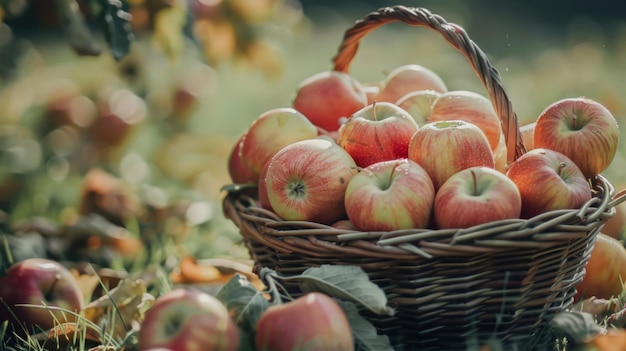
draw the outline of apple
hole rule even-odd
[[[430,222],[435,195],[435,190],[429,174],[418,164],[408,159],[399,159],[375,163],[363,169],[349,182],[345,195],[345,206],[348,218],[356,228],[362,231],[391,231],[400,229],[425,228]]]
[[[168,349],[174,351],[196,350],[217,351],[234,351],[238,349],[240,341],[238,329],[231,318],[227,309],[217,298],[200,290],[189,288],[177,288],[158,297],[150,308],[146,312],[137,335],[139,350],[161,349]]]
[[[577,291],[575,296],[575,300],[584,299],[594,296],[598,298],[608,299],[620,296],[624,289],[624,282],[626,278],[626,250],[620,241],[603,233],[598,233],[588,261],[585,267],[585,275],[582,282],[576,287]]]
[[[314,124],[328,131],[335,131],[339,129],[340,125],[340,120],[348,117],[368,104],[367,96],[362,85],[357,79],[346,73],[338,71],[324,71],[313,75],[301,82],[298,87],[293,102],[293,107],[304,115]]]
[[[255,175],[257,181],[260,174],[265,163],[277,152],[284,147],[294,142],[306,139],[314,138],[318,136],[318,130],[303,114],[292,108],[274,108],[263,113],[255,119],[247,129],[242,142],[241,151],[241,157],[244,163]]]
[[[602,228],[603,233],[612,237],[616,239],[621,240],[626,232],[626,202],[622,202],[615,206],[615,214],[607,220]]]
[[[556,150],[565,155],[575,162],[586,178],[592,178],[604,171],[611,163],[616,153],[619,139],[619,130],[617,122],[609,110],[601,104],[589,98],[580,97],[563,99],[551,104],[542,111],[536,121],[534,136],[534,147]]]
[[[91,124],[96,116],[96,106],[92,99],[83,95],[72,94],[68,96],[64,94],[53,99],[47,104],[45,114],[44,125],[43,129],[47,132],[62,126],[68,125],[80,128],[86,128]]]
[[[536,121],[533,121],[533,122],[525,124],[519,127],[520,132],[522,139],[527,151],[532,150],[534,147],[534,134],[536,125]]]
[[[492,168],[479,166],[465,169],[453,175],[439,188],[434,201],[434,211],[436,224],[439,229],[460,228],[466,228],[485,223],[501,220],[519,218],[521,213],[522,201],[520,192],[514,182],[504,174]]]
[[[331,227],[342,230],[351,230],[356,231],[357,229],[352,222],[348,219],[342,219],[332,224]]]
[[[146,119],[147,113],[147,107],[143,99],[130,90],[126,89],[118,89],[104,97],[100,98],[97,104],[97,115],[94,121],[90,124],[89,131],[90,140],[100,146],[111,147],[118,147],[128,140],[135,127]]]
[[[379,83],[363,83],[362,86],[367,98],[367,103],[368,105],[373,103],[376,102],[381,89],[381,84]]]
[[[436,191],[452,175],[464,169],[477,166],[495,167],[495,159],[486,136],[476,125],[460,120],[429,122],[419,128],[413,135],[410,141],[408,153],[408,158],[419,164],[429,173]]]
[[[501,138],[498,146],[493,153],[494,153],[495,169],[505,174],[508,166],[508,149],[504,138]]]
[[[243,162],[242,153],[243,140],[246,136],[246,132],[243,132],[236,140],[229,153],[227,167],[229,175],[233,183],[237,184],[256,183],[259,177]]]
[[[319,351],[354,351],[354,342],[351,327],[343,310],[336,301],[327,295],[317,292],[310,292],[292,301],[271,306],[261,315],[256,324],[255,343],[256,350],[289,351],[296,350]]]
[[[506,174],[519,188],[522,199],[522,205],[521,218],[527,219],[545,212],[560,209],[573,209],[578,208],[591,199],[592,195],[590,187],[585,177],[575,163],[562,153],[550,149],[536,148],[525,153],[511,164]]]
[[[15,263],[7,269],[6,274],[0,283],[0,321],[9,320],[13,325],[14,332],[21,333],[25,331],[31,332],[50,329],[59,323],[76,321],[76,316],[72,313],[80,313],[84,306],[84,296],[74,276],[67,268],[57,261],[41,258],[29,258]],[[44,308],[44,306],[56,307],[54,309]]]
[[[330,138],[324,137],[300,141],[289,145],[279,151],[270,159],[265,179],[269,202],[275,213],[286,220],[299,220],[316,222],[329,225],[345,217],[344,196],[348,183],[358,171],[357,165],[349,154]]]
[[[472,123],[477,126],[482,130],[489,141],[492,151],[495,151],[500,141],[502,132],[501,122],[492,105],[490,100],[486,97],[480,94],[471,91],[461,90],[455,90],[441,94],[433,103],[431,107],[431,114],[428,120],[432,122],[438,121],[461,120]]]
[[[381,161],[407,158],[409,142],[414,132],[418,129],[418,125],[410,114],[393,103],[385,102],[376,102],[357,111],[343,124],[339,130],[337,143],[350,154],[359,167],[364,167]]]
[[[262,208],[269,209],[267,210],[272,210],[271,203],[270,205],[269,199],[266,180],[270,162],[268,161],[264,166],[261,173],[257,184],[258,194],[258,201]]]
[[[432,104],[442,93],[432,90],[417,90],[409,93],[400,98],[395,104],[409,113],[416,121],[420,126],[428,122],[432,111]]]
[[[415,64],[409,64],[397,67],[387,74],[381,85],[382,87],[377,97],[377,101],[382,102],[382,101],[394,103],[407,94],[414,91],[423,90],[433,90],[442,93],[448,90],[445,83],[437,73],[423,66]]]

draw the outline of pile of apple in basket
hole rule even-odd
[[[259,204],[288,221],[307,221],[363,231],[388,231],[413,228],[466,228],[493,221],[517,218],[527,219],[547,211],[579,208],[593,197],[589,181],[608,167],[616,154],[619,136],[618,124],[609,110],[599,102],[583,97],[565,98],[550,105],[531,123],[520,127],[519,131],[527,151],[512,162],[508,162],[501,120],[487,97],[477,92],[462,90],[449,90],[443,80],[432,69],[411,63],[390,71],[379,83],[362,83],[348,73],[333,70],[318,73],[301,82],[291,105],[266,111],[256,118],[243,133],[232,149],[228,167],[235,184],[253,183],[258,185]]]

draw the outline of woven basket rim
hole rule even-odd
[[[426,259],[438,256],[468,256],[526,249],[543,250],[572,241],[599,227],[614,214],[616,204],[626,199],[626,191],[616,194],[612,185],[604,176],[600,175],[595,178],[594,197],[580,208],[549,211],[528,219],[515,219],[495,221],[468,228],[450,229],[425,229],[421,228],[405,229],[388,232],[364,231],[349,229],[339,229],[324,224],[302,221],[287,221],[282,219],[273,212],[263,208],[253,194],[249,194],[250,187],[232,187],[223,201],[223,209],[225,216],[233,221],[243,235],[280,252],[287,253],[299,253],[315,257],[342,255],[358,256],[376,258],[392,258],[398,260]]]

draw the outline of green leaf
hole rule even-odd
[[[348,319],[355,341],[355,349],[366,351],[395,351],[387,335],[380,335],[372,323],[363,317],[359,312],[357,305],[352,302],[337,300],[337,301],[344,311]]]
[[[238,349],[238,351],[257,351],[254,344],[254,333],[251,333],[247,331],[244,331],[240,329],[239,331],[240,343]]]
[[[104,30],[105,37],[111,49],[112,56],[117,60],[124,58],[130,51],[130,47],[134,37],[130,23],[131,16],[124,7],[122,1],[114,0],[100,0],[103,1],[101,15],[101,19]]]
[[[568,337],[568,339],[576,344],[580,344],[585,340],[593,337],[601,333],[605,332],[605,329],[596,322],[592,314],[586,312],[574,311],[563,311],[554,316],[550,323],[551,327],[556,331]]]
[[[253,334],[257,320],[261,315],[270,305],[266,298],[258,291],[246,277],[240,274],[236,274],[218,292],[217,297],[227,308],[233,318],[237,326],[247,333]]]
[[[298,280],[301,290],[306,293],[307,292],[319,291],[340,299],[354,302],[376,314],[383,315],[394,315],[394,310],[387,305],[387,298],[383,290],[375,284],[370,281],[368,276],[362,268],[357,266],[339,265],[323,265],[319,267],[313,267],[306,270],[300,275],[281,279],[288,280]]]

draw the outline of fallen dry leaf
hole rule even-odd
[[[38,340],[43,350],[51,351],[77,349],[80,347],[90,348],[102,344],[99,331],[86,323],[80,322],[71,322],[59,324],[49,330],[30,336]]]
[[[239,262],[233,260],[221,258],[196,260],[193,256],[185,256],[180,262],[177,268],[169,275],[174,284],[224,284],[230,280],[234,275],[238,273],[245,276],[259,290],[263,290],[263,284],[258,277],[252,270],[252,266],[245,263]]]
[[[136,329],[143,319],[144,313],[152,304],[155,298],[147,292],[146,286],[143,280],[139,279],[126,279],[121,281],[119,285],[97,299],[88,304],[83,311],[85,318],[99,325],[104,325],[112,328],[112,335],[117,338],[123,338],[131,330]]]

